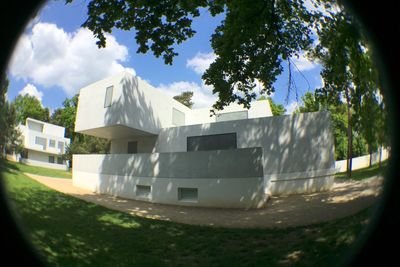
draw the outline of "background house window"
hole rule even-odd
[[[62,157],[57,157],[57,164],[61,164],[62,165],[63,164],[63,160]]]
[[[248,117],[248,111],[236,111],[238,112],[233,112],[223,113],[216,115],[216,122],[228,121],[232,120],[236,120],[247,119]]]
[[[137,141],[129,141],[128,143],[128,147],[127,151],[128,149],[127,153],[130,154],[136,154],[137,152]]]
[[[35,144],[38,145],[42,146],[42,149],[45,150],[47,145],[47,139],[42,137],[36,136],[35,139]]]
[[[54,163],[55,161],[55,157],[53,156],[49,156],[48,161],[49,159],[49,163]]]
[[[56,144],[55,140],[51,139],[49,141],[49,147],[51,147],[55,148],[55,142]]]
[[[59,140],[58,145],[59,152],[63,154],[64,152],[64,142],[60,141]]]
[[[197,136],[187,137],[187,151],[199,151],[216,150],[237,149],[237,142],[236,133],[227,133],[225,134],[207,135],[201,136]]]
[[[108,107],[111,106],[112,100],[113,90],[113,86],[110,86],[106,88],[106,92],[105,97],[104,107]]]
[[[172,110],[172,124],[177,126],[181,126],[185,125],[185,114],[182,112],[174,108]]]

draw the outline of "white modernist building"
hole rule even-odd
[[[27,118],[25,124],[26,125],[19,125],[18,127],[22,134],[23,140],[24,151],[19,161],[32,165],[56,169],[66,169],[68,168],[65,161],[62,156],[65,152],[66,147],[70,144],[70,139],[65,137],[65,128],[52,124],[44,122],[31,118]]]
[[[210,116],[210,109],[190,109],[141,80],[124,71],[117,75],[94,83],[80,90],[75,128],[76,132],[109,139],[111,143],[110,155],[73,155],[73,185],[100,193],[159,203],[212,207],[255,208],[264,206],[269,195],[300,193],[327,190],[332,186],[335,169],[333,137],[330,130],[329,112],[321,112],[281,116],[272,116],[268,101],[254,101],[249,111],[233,103],[215,116]]]

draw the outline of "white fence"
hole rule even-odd
[[[372,157],[372,164],[374,164],[378,163],[380,159],[379,152],[381,152],[381,161],[388,159],[389,153],[387,149],[383,149],[380,151],[376,152],[371,155],[367,155],[358,157],[352,159],[352,170],[356,170],[364,168],[369,167],[370,161],[370,157]],[[345,172],[347,169],[347,160],[341,160],[335,162],[335,167],[337,170],[337,172]]]

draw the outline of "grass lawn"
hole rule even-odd
[[[52,177],[63,178],[72,178],[72,173],[69,171],[59,170],[46,168],[42,167],[32,166],[25,164],[22,163],[3,160],[2,161],[1,159],[0,164],[1,169],[6,168],[28,173],[46,176]]]
[[[354,180],[361,180],[369,178],[373,176],[380,175],[384,175],[385,170],[387,165],[387,160],[382,162],[382,165],[380,169],[379,164],[371,165],[373,166],[357,170],[352,171],[351,179]],[[347,179],[348,179],[346,171],[341,173],[337,173],[334,178]]]
[[[338,264],[342,255],[351,248],[358,235],[362,232],[369,219],[369,209],[347,218],[311,226],[282,229],[230,229],[193,226],[170,222],[154,220],[133,216],[117,211],[113,211],[97,205],[88,203],[52,190],[30,179],[17,170],[4,169],[3,174],[11,202],[22,224],[29,234],[33,243],[46,261],[56,266],[255,266],[330,266]]]

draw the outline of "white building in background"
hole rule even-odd
[[[159,203],[212,207],[257,208],[264,206],[269,195],[300,193],[327,190],[332,186],[335,169],[333,136],[330,130],[330,115],[326,112],[321,112],[273,117],[267,100],[253,102],[249,111],[234,103],[211,117],[208,109],[190,109],[141,80],[124,71],[117,75],[94,83],[81,89],[75,125],[75,132],[110,139],[111,143],[110,155],[73,155],[73,185],[100,193]]]
[[[65,152],[66,147],[70,144],[70,139],[65,137],[65,128],[63,127],[30,118],[27,118],[25,124],[18,126],[22,134],[24,150],[19,161],[31,165],[57,169],[68,169],[66,162],[62,157]]]

